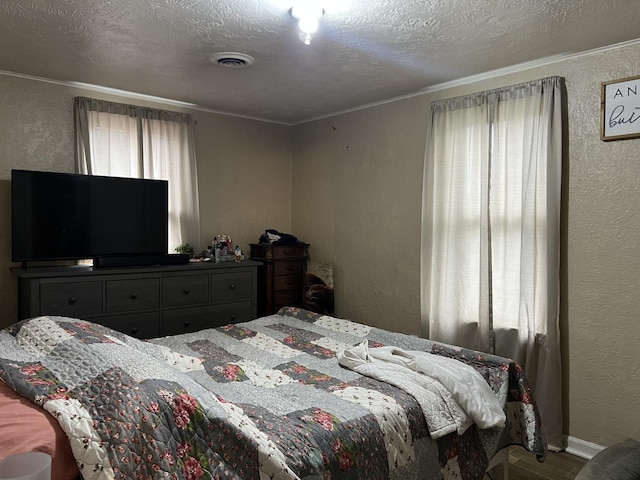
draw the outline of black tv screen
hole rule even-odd
[[[21,170],[12,170],[12,261],[17,262],[52,260],[74,260],[113,256],[166,254],[168,250],[168,181]]]

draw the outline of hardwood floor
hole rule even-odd
[[[520,447],[512,447],[509,452],[509,480],[573,480],[587,461],[587,460],[565,452],[549,452],[545,461],[541,463],[537,461],[536,456]]]

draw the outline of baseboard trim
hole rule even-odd
[[[600,445],[577,438],[569,436],[566,437],[567,443],[566,452],[586,459],[590,459],[606,447]]]

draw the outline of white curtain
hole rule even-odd
[[[178,245],[185,243],[198,245],[200,236],[200,226],[195,147],[192,122],[189,114],[165,111],[81,97],[76,97],[74,104],[76,143],[76,160],[78,172],[86,174],[169,180],[169,235],[168,252],[173,252]]]
[[[425,164],[422,270],[422,320],[424,333],[431,339],[513,358],[523,367],[532,385],[549,444],[553,447],[563,448],[561,366],[559,328],[559,265],[562,150],[562,77],[551,77],[514,86],[432,103],[432,118]]]

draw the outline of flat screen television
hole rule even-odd
[[[108,258],[139,258],[166,255],[168,251],[168,182],[163,180],[139,179],[24,170],[12,170],[11,181],[12,209],[12,261],[20,262],[67,260],[93,259]]]

